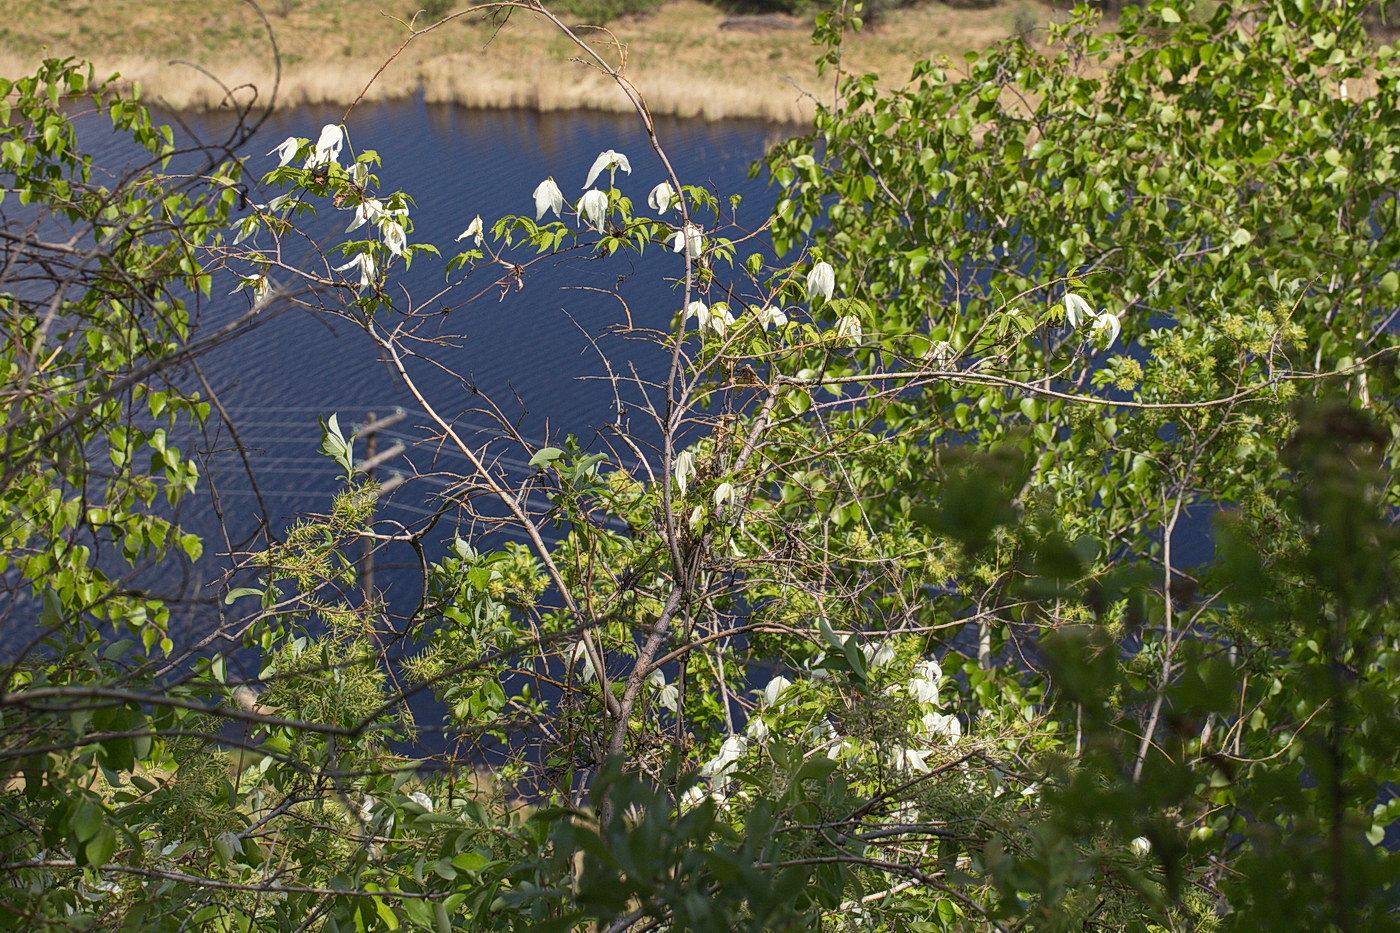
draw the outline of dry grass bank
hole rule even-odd
[[[102,74],[114,71],[143,84],[149,95],[176,109],[220,107],[226,103],[220,81],[246,100],[255,87],[265,103],[273,85],[273,58],[266,32],[254,9],[239,0],[8,0],[0,34],[0,75],[18,76],[44,57],[73,55],[93,60]],[[610,62],[620,63],[655,112],[712,119],[743,116],[788,122],[807,119],[812,111],[812,95],[830,95],[829,81],[817,79],[807,23],[796,20],[769,22],[769,29],[737,28],[728,15],[696,0],[673,0],[652,14],[612,23],[609,32],[588,31],[589,39]],[[423,93],[429,99],[479,107],[626,110],[627,100],[611,81],[577,60],[579,50],[547,23],[517,9],[509,17],[466,16],[416,38],[369,88],[367,97],[383,100]],[[354,99],[406,38],[414,0],[262,0],[284,61],[279,104],[320,103],[343,104]],[[930,54],[955,56],[985,46],[1054,14],[1035,0],[1012,0],[991,10],[959,10],[934,2],[891,13],[846,46],[850,68],[877,72],[890,82],[902,82],[915,58]]]

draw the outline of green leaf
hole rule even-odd
[[[534,467],[541,468],[549,466],[552,462],[562,456],[564,452],[561,448],[550,446],[539,449],[529,461],[529,466]]]

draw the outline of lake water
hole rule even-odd
[[[667,356],[651,344],[610,334],[625,318],[619,299],[578,286],[614,291],[625,300],[636,326],[667,329],[682,300],[669,281],[684,268],[680,257],[657,247],[639,259],[598,261],[584,251],[528,270],[523,288],[498,299],[494,293],[431,324],[432,331],[461,338],[433,355],[442,368],[416,367],[425,393],[446,417],[459,418],[464,430],[489,426],[463,379],[495,402],[538,445],[573,433],[586,443],[619,417],[600,352],[618,369],[632,368],[644,380],[664,376]],[[338,485],[335,465],[319,454],[318,418],[336,413],[344,427],[403,407],[409,416],[381,435],[381,447],[399,440],[409,447],[405,456],[382,472],[469,471],[465,458],[427,443],[429,422],[362,332],[327,315],[292,309],[273,315],[250,334],[205,357],[200,365],[235,424],[257,480],[260,501],[226,433],[218,432],[200,445],[212,450],[205,471],[219,495],[223,523],[236,543],[258,527],[261,500],[274,530],[304,513],[325,511]],[[666,177],[638,118],[613,114],[474,111],[417,102],[361,106],[347,122],[350,147],[379,152],[381,191],[404,190],[414,197],[412,242],[431,242],[451,257],[457,236],[478,213],[488,224],[504,214],[533,214],[533,188],[552,175],[571,202],[581,195],[587,171],[598,153],[611,148],[628,155],[634,172],[618,176],[618,185],[642,211],[650,188]],[[657,134],[682,182],[744,198],[730,219],[740,231],[761,227],[774,201],[765,180],[749,180],[749,167],[771,145],[793,132],[757,122],[714,124],[658,119]],[[271,116],[245,148],[253,177],[276,166],[276,155],[264,155],[288,135],[315,138],[324,124],[341,121],[340,109],[299,108]],[[427,515],[445,480],[428,478],[386,498],[380,517],[406,524]],[[205,486],[180,519],[205,538],[208,552],[225,550]],[[447,261],[421,257],[402,280],[418,298],[442,287]],[[216,115],[183,115],[184,129],[196,139],[219,140],[228,134],[229,118]],[[392,553],[381,560],[375,583],[417,593],[417,573],[396,575]],[[205,319],[216,320],[247,304],[242,294],[225,298],[232,281],[216,289]],[[349,213],[330,210],[312,226],[319,236],[340,237]],[[94,139],[99,161],[118,165],[126,148]],[[501,462],[515,480],[530,471],[518,447]],[[452,538],[450,526],[433,535],[440,544]],[[315,265],[314,251],[307,246],[304,260]]]

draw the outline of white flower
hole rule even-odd
[[[1081,326],[1081,322],[1091,321],[1097,316],[1084,298],[1072,293],[1066,293],[1064,297],[1064,304],[1067,321],[1071,327],[1077,329]]]
[[[776,707],[784,692],[788,687],[792,686],[792,682],[784,676],[779,675],[772,678],[763,690],[765,705],[769,707]]]
[[[925,774],[932,770],[926,760],[931,751],[920,751],[908,748],[896,748],[892,753],[890,761],[892,767],[898,771],[912,771],[916,773]]]
[[[782,309],[767,306],[754,312],[754,316],[765,331],[772,325],[779,327],[785,326],[789,319]]]
[[[764,744],[770,735],[771,731],[760,714],[755,713],[747,722],[745,730],[747,736],[759,744]]]
[[[737,735],[730,735],[724,742],[718,754],[702,766],[700,773],[706,777],[719,778],[724,778],[733,770],[733,766],[743,755],[747,748],[747,738]]]
[[[608,209],[608,195],[596,189],[590,189],[580,199],[577,209],[580,216],[588,225],[601,232]]]
[[[690,514],[688,521],[689,527],[693,530],[698,530],[702,525],[704,518],[704,510],[700,505],[696,505]]]
[[[344,133],[341,127],[335,124],[328,124],[323,127],[313,152],[309,158],[306,167],[310,168],[331,163],[338,164],[338,159],[344,140]]]
[[[1146,856],[1153,850],[1150,841],[1145,837],[1139,836],[1130,841],[1130,846],[1135,853],[1140,856]]]
[[[946,365],[954,359],[956,353],[951,343],[945,340],[932,343],[924,355],[925,360],[940,366]]]
[[[962,733],[961,721],[953,714],[946,715],[933,712],[927,712],[921,718],[922,731],[928,737],[934,739],[956,739],[961,737]]]
[[[434,808],[433,802],[430,797],[421,791],[415,791],[408,794],[408,799],[419,806],[427,812],[432,812]]]
[[[702,330],[708,327],[722,336],[727,328],[734,323],[734,318],[726,303],[718,302],[712,307],[708,307],[700,300],[690,302],[683,315],[683,323],[693,318],[697,320],[698,327]]]
[[[837,338],[857,343],[862,337],[862,327],[858,318],[852,315],[844,315],[835,322],[834,330]]]
[[[1094,311],[1084,298],[1067,292],[1064,299],[1067,321],[1071,327],[1077,329],[1087,324],[1092,335],[1097,336],[1100,332],[1108,334],[1106,345],[1111,346],[1118,338],[1121,328],[1121,323],[1117,315],[1104,311]]]
[[[713,496],[715,506],[717,513],[726,507],[733,508],[737,506],[739,498],[738,489],[730,483],[724,482],[716,486]]]
[[[376,265],[372,255],[367,251],[363,251],[353,256],[348,262],[339,267],[335,267],[334,271],[346,271],[357,267],[360,274],[359,290],[363,290],[373,282],[376,274]]]
[[[664,674],[660,669],[652,671],[646,680],[656,691],[657,702],[664,708],[675,713],[677,708],[678,690],[676,686],[666,683]]]
[[[483,226],[481,217],[477,215],[464,231],[456,237],[456,241],[460,241],[469,237],[473,237],[476,244],[480,246],[483,236]]]
[[[676,193],[668,181],[663,181],[654,187],[648,195],[648,204],[654,210],[664,213],[671,209],[673,200],[676,196]]]
[[[709,325],[718,335],[723,336],[727,328],[734,324],[735,320],[726,302],[718,302],[710,307]]]
[[[907,685],[908,692],[912,699],[922,704],[936,704],[939,699],[939,687],[943,675],[938,661],[934,659],[927,659],[916,664]]]
[[[879,647],[869,644],[861,645],[861,651],[865,658],[867,666],[872,669],[884,666],[894,659],[895,653],[894,647],[890,639],[886,639]]]
[[[406,233],[403,224],[396,220],[387,220],[381,228],[385,244],[390,251],[396,256],[401,256],[406,246]]]
[[[676,455],[673,462],[672,472],[681,496],[686,494],[690,478],[694,475],[696,468],[696,459],[693,451],[685,450]]]
[[[686,223],[683,230],[676,231],[667,241],[673,251],[678,253],[685,249],[692,260],[699,259],[703,253],[704,247],[703,228],[693,223]]]
[[[259,273],[241,279],[239,285],[228,294],[234,294],[241,290],[252,287],[254,304],[263,302],[271,290],[271,284],[266,274]]]
[[[362,188],[365,186],[369,179],[370,172],[368,164],[364,162],[356,162],[349,170],[348,174],[352,183]]]
[[[572,653],[572,661],[581,668],[580,676],[584,682],[592,681],[597,675],[590,656],[583,641],[581,640],[576,643]]]
[[[828,263],[823,261],[816,264],[808,274],[806,278],[806,286],[809,300],[814,300],[819,297],[825,300],[830,300],[834,294],[835,287],[834,270]]]
[[[1107,345],[1111,346],[1117,339],[1121,330],[1121,324],[1119,318],[1114,314],[1105,311],[1097,317],[1092,326],[1091,331],[1096,335],[1101,332],[1108,333]]]
[[[592,166],[583,187],[588,188],[592,186],[597,176],[604,170],[620,170],[630,174],[631,166],[626,156],[610,149],[599,154]]]
[[[560,216],[564,205],[564,199],[562,193],[553,179],[549,177],[539,184],[533,193],[535,203],[537,211],[537,222],[541,219],[547,211],[553,211],[556,217]]]
[[[356,206],[352,222],[347,228],[346,233],[353,231],[368,221],[376,223],[383,218],[389,216],[381,200],[373,198],[366,198]]]
[[[280,166],[285,166],[294,158],[300,147],[298,139],[294,137],[289,137],[266,154],[270,155],[277,152]]]

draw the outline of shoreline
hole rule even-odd
[[[517,10],[496,22],[481,14],[458,18],[414,35],[403,50],[408,24],[378,9],[379,0],[305,0],[282,3],[287,14],[267,16],[283,58],[277,107],[347,106],[369,85],[364,102],[421,99],[476,109],[525,109],[543,113],[572,111],[633,112],[629,99],[611,78],[579,61],[580,50],[551,24]],[[32,70],[42,58],[74,56],[94,62],[99,77],[119,72],[125,83],[140,83],[146,102],[174,111],[230,108],[226,88],[238,106],[265,107],[276,75],[266,28],[250,8],[234,0],[211,3],[169,0],[154,12],[137,0],[105,0],[85,8],[75,33],[73,17],[35,0],[19,0],[9,31],[9,51],[0,56],[0,73],[10,78]],[[591,47],[626,75],[654,115],[706,120],[753,119],[779,125],[810,125],[817,95],[831,96],[831,75],[817,76],[809,22],[784,15],[736,17],[694,0],[672,0],[652,13],[628,17],[587,33]],[[916,59],[982,48],[1054,15],[1052,8],[1027,1],[984,10],[955,9],[935,2],[893,11],[846,42],[842,62],[847,71],[880,73],[884,85],[903,83]],[[209,29],[189,32],[200,21],[202,8]]]

